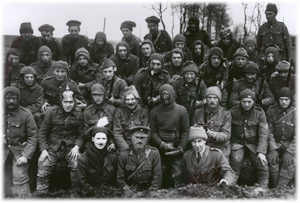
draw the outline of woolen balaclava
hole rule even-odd
[[[130,55],[130,49],[128,43],[124,41],[119,42],[116,46],[116,54],[118,57],[119,59],[119,54],[118,50],[119,46],[123,46],[126,47],[127,51],[127,53],[126,60]]]
[[[101,109],[105,102],[105,98],[107,97],[107,93],[103,85],[102,85],[98,83],[94,84],[91,88],[91,99],[92,103],[96,109]],[[102,103],[100,105],[96,104],[94,100],[92,95],[94,94],[98,94],[103,95],[104,99]]]
[[[24,76],[27,74],[33,74],[34,76],[34,83],[30,86],[28,87],[31,87],[35,85],[36,79],[36,73],[35,69],[30,66],[26,66],[22,68],[20,72],[20,83],[24,86],[29,86],[25,83]]]
[[[24,32],[30,31],[29,32],[33,33],[33,30],[30,22],[25,22],[23,23],[22,23],[19,30],[20,32],[20,34]]]
[[[164,60],[162,55],[158,53],[155,53],[151,54],[151,55],[149,59],[150,63],[151,63],[151,61],[155,59],[155,60],[159,60],[161,62],[162,66],[161,70],[165,69],[164,68]]]
[[[80,56],[84,56],[89,62],[90,60],[90,55],[88,51],[83,47],[81,48],[79,48],[76,52],[75,54],[76,62]]]
[[[142,48],[142,45],[147,44],[149,44],[151,48],[151,54],[155,53],[155,49],[152,41],[148,39],[145,39],[141,44],[140,48]]]
[[[216,55],[220,57],[221,59],[221,66],[223,62],[223,53],[222,49],[221,49],[218,47],[214,47],[210,49],[209,52],[208,62],[210,66],[210,67],[214,67],[211,65],[211,60],[210,62],[212,55]]]
[[[173,47],[175,47],[175,42],[182,42],[186,43],[186,39],[184,35],[180,34],[178,34],[174,37],[173,42]]]
[[[5,107],[5,112],[12,112],[18,109],[19,108],[20,92],[18,88],[11,86],[7,87],[4,90],[4,95],[3,93],[4,97]],[[16,94],[17,96],[17,104],[15,108],[13,109],[11,109],[7,108],[7,105],[5,101],[6,94],[10,92],[12,92]]]
[[[42,46],[38,49],[38,64],[43,67],[47,67],[52,66],[52,53],[51,49],[47,46],[44,45]],[[47,61],[46,62],[42,60],[42,53],[45,52],[46,52],[50,54],[50,59]]]
[[[265,64],[276,65],[277,65],[278,61],[278,52],[277,48],[273,47],[268,47],[265,51],[265,56],[264,58]],[[273,53],[274,57],[274,61],[271,63],[267,61],[267,57],[269,53]]]
[[[221,101],[222,95],[221,90],[216,86],[212,86],[208,88],[207,89],[205,93],[205,98],[207,98],[207,96],[212,95],[214,95],[218,97],[219,99],[219,101]]]
[[[166,104],[161,104],[164,106],[171,107],[175,102],[175,96],[176,94],[173,88],[170,84],[166,84],[162,85],[159,89],[159,95],[160,95],[164,92],[162,91],[167,91],[169,93],[170,97],[170,101],[169,103],[165,105]]]

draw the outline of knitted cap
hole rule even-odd
[[[102,65],[102,69],[105,69],[111,67],[116,67],[115,63],[111,60],[106,58],[103,63]]]
[[[97,32],[95,36],[95,41],[98,37],[99,38],[105,41],[105,43],[107,39],[106,38],[106,34],[103,32]]]
[[[249,55],[248,55],[246,50],[243,48],[238,48],[236,52],[235,52],[233,56],[235,57],[240,56],[244,57],[249,58]]]
[[[216,86],[212,86],[208,88],[207,89],[205,93],[205,97],[206,99],[208,95],[216,95],[219,99],[220,102],[222,98],[222,94],[220,89]]]
[[[271,11],[276,13],[277,15],[278,12],[276,4],[272,3],[268,3],[266,7],[266,11]]]
[[[174,38],[173,40],[173,44],[176,42],[186,42],[186,40],[185,36],[181,34],[177,34]]]
[[[256,99],[255,92],[253,92],[253,91],[249,89],[246,89],[244,90],[240,93],[239,98],[241,100],[245,98],[249,98],[253,100],[254,102]]]
[[[103,85],[102,85],[98,83],[94,84],[91,88],[91,94],[100,94],[101,95],[106,93],[106,91]]]
[[[9,86],[5,88],[3,94],[5,99],[6,94],[10,92],[14,92],[17,96],[18,100],[17,104],[19,104],[20,94],[20,92],[18,88],[11,86]]]
[[[53,62],[53,69],[58,68],[63,68],[67,70],[65,71],[69,71],[68,63],[64,61],[58,60],[60,61],[57,61]]]
[[[90,56],[88,50],[87,50],[83,47],[81,48],[80,48],[76,51],[75,56],[75,57],[77,61],[80,56],[84,56],[86,59],[90,59]]]
[[[259,71],[259,68],[257,64],[253,62],[249,62],[245,67],[243,70],[244,73],[257,73],[258,75]]]
[[[20,75],[32,74],[36,76],[36,72],[34,68],[30,66],[26,66],[22,68],[20,72]]]
[[[40,32],[45,31],[53,32],[55,29],[52,25],[46,24],[43,25],[38,28],[38,29]]]
[[[155,53],[155,49],[153,43],[150,39],[145,39],[141,44],[140,48],[141,47],[143,46],[141,45],[148,44],[149,44],[151,48],[151,53]]]
[[[67,22],[66,25],[70,27],[73,26],[78,26],[78,28],[81,24],[81,22],[76,20],[71,20]]]
[[[179,53],[183,59],[183,57],[184,57],[182,49],[178,48],[174,48],[171,52],[171,58],[174,52],[175,53]]]
[[[123,92],[121,97],[125,100],[128,95],[133,94],[136,99],[140,99],[140,97],[134,85],[130,85],[132,86],[125,87],[124,91]]]
[[[48,52],[50,55],[51,57],[52,55],[51,49],[47,46],[44,45],[42,46],[38,49],[38,57],[40,58],[43,52]]]
[[[121,24],[120,28],[122,31],[122,28],[127,28],[131,30],[132,32],[132,28],[135,27],[136,27],[136,23],[132,21],[125,21]]]
[[[165,84],[163,85],[159,88],[159,94],[161,95],[163,91],[167,91],[170,95],[171,96],[173,96],[174,98],[175,92],[173,88],[170,84]]]
[[[154,59],[159,60],[163,65],[164,61],[163,56],[161,54],[157,53],[153,53],[150,57],[150,61]]]
[[[290,88],[286,87],[284,87],[280,89],[278,93],[278,98],[283,97],[288,97],[291,101],[293,98],[293,92]]]
[[[10,48],[8,52],[5,54],[8,56],[11,54],[17,56],[19,56],[20,55],[19,50],[14,48]]]
[[[256,38],[250,37],[248,38],[246,38],[244,42],[244,45],[245,47],[250,44],[256,47],[257,46],[256,42]]]
[[[20,32],[20,34],[24,32],[30,31],[29,32],[33,33],[33,30],[30,22],[25,22],[23,23],[22,23],[19,30]]]
[[[266,59],[269,53],[273,53],[275,60],[279,59],[278,58],[278,49],[274,47],[268,47],[265,51],[265,59]]]
[[[202,126],[197,127],[195,126],[191,126],[189,130],[189,141],[191,141],[195,139],[201,139],[206,140],[208,139],[207,134],[205,130]]]
[[[182,71],[182,75],[183,75],[187,72],[194,72],[197,76],[198,72],[198,68],[194,62],[190,62],[192,63],[185,63]]]
[[[209,53],[209,57],[213,56],[211,55],[216,55],[220,57],[222,60],[223,56],[223,52],[222,49],[221,49],[218,47],[214,47],[210,49]]]
[[[144,20],[148,23],[154,23],[158,24],[160,21],[160,19],[155,16],[151,16],[149,17]]]
[[[290,69],[290,63],[284,60],[280,61],[279,61],[276,67],[276,70],[279,71],[286,71]]]

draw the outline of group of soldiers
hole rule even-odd
[[[63,161],[69,169],[71,187],[83,193],[89,193],[101,185],[113,185],[127,190],[131,188],[156,190],[154,189],[176,187],[188,184],[199,184],[218,185],[223,189],[238,183],[244,158],[248,158],[257,171],[257,183],[263,187],[284,187],[291,184],[295,175],[295,158],[296,152],[295,133],[296,114],[295,101],[295,69],[289,61],[291,47],[289,34],[285,25],[276,20],[277,8],[275,4],[268,3],[265,11],[267,22],[260,27],[256,38],[249,37],[242,43],[237,42],[229,29],[223,29],[220,34],[221,39],[217,42],[212,42],[207,32],[199,28],[199,18],[190,16],[186,32],[176,35],[173,40],[166,31],[158,29],[160,19],[154,16],[146,18],[149,32],[142,41],[132,33],[135,23],[127,20],[121,24],[120,29],[124,36],[115,48],[107,42],[106,34],[100,31],[96,34],[94,42],[90,43],[86,36],[80,35],[80,22],[73,20],[67,23],[69,34],[64,36],[61,43],[53,37],[54,27],[47,24],[40,26],[41,37],[33,36],[33,30],[30,23],[21,23],[20,36],[13,41],[5,61],[4,118],[4,136],[5,196],[30,194],[34,190],[38,194],[48,194],[51,175],[58,162]]]

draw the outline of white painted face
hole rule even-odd
[[[98,149],[102,149],[106,146],[107,140],[108,142],[107,136],[106,134],[102,132],[99,132],[95,134],[96,135],[92,137],[92,142],[93,142],[95,147]]]

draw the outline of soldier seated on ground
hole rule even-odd
[[[117,183],[120,188],[127,190],[131,187],[139,190],[144,189],[160,189],[162,182],[162,177],[161,160],[159,152],[156,148],[152,147],[147,144],[148,138],[148,131],[150,131],[150,128],[143,126],[134,126],[129,129],[131,136],[132,143],[131,147],[121,152],[119,156],[118,168],[117,175]]]

